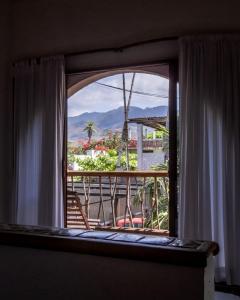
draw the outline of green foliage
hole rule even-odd
[[[116,157],[117,155],[117,151],[113,149],[109,149],[111,150],[108,150],[108,155],[111,157]]]
[[[69,152],[68,153],[67,157],[68,163],[69,164],[73,164],[75,160],[74,154]]]
[[[76,160],[81,170],[88,171],[114,171],[116,168],[116,159],[115,157],[111,157],[108,155],[100,155],[96,158],[86,157],[86,158],[81,160],[79,159]]]
[[[96,124],[92,121],[88,121],[86,124],[85,128],[82,130],[86,131],[88,136],[89,142],[91,141],[91,138],[94,132],[96,132],[95,125]]]
[[[86,171],[112,171],[116,170],[118,157],[117,155],[117,151],[115,150],[109,150],[107,154],[102,154],[95,158],[87,157],[83,159],[75,159],[78,164],[81,170]],[[131,170],[135,170],[137,166],[137,155],[135,154],[131,154],[129,155],[130,161],[129,159],[130,168]],[[126,169],[126,156],[122,156],[121,161],[121,166]]]
[[[165,163],[153,165],[151,167],[152,170],[157,171],[168,171],[168,161],[165,162]]]
[[[165,126],[161,126],[160,130],[155,130],[155,134],[156,138],[164,139],[162,138],[167,137],[168,137],[169,133],[167,128]],[[147,135],[147,139],[153,139],[153,132],[149,133]]]
[[[149,207],[148,212],[146,216],[144,227],[158,229],[158,223],[161,229],[168,229],[168,221],[169,223],[168,214],[168,209],[169,199],[168,195],[169,191],[169,187],[168,178],[164,177],[159,177],[157,180],[157,189],[158,199],[155,199],[154,188],[155,183],[154,178],[148,178],[144,186],[139,188],[134,200],[133,204],[136,206],[140,204],[142,200],[143,194],[145,194],[147,202]]]
[[[137,154],[133,153],[129,153],[129,170],[136,170],[137,166]],[[126,155],[123,155],[121,158],[121,166],[124,170],[125,169],[127,168],[126,161]]]
[[[158,215],[157,216],[157,211],[155,208],[152,213],[152,217],[148,217],[145,222],[144,227],[149,228],[158,229],[158,223],[159,221],[159,225],[160,229],[167,230],[168,230],[168,211],[160,211]]]
[[[161,138],[163,137],[163,133],[159,131],[155,131],[156,133],[155,137],[160,139]],[[147,139],[153,139],[153,132],[149,133],[147,133]]]

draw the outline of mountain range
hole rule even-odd
[[[76,141],[87,137],[87,133],[83,130],[89,120],[95,122],[96,132],[93,136],[98,138],[102,136],[106,130],[110,129],[113,131],[118,130],[122,130],[123,125],[124,121],[124,108],[123,106],[106,112],[94,112],[88,113],[88,112],[72,117],[68,117],[68,141]],[[152,117],[160,117],[167,116],[167,112],[168,108],[167,106],[160,106],[149,108],[148,107],[143,109],[135,106],[131,106],[129,110],[129,118]],[[134,129],[137,126],[132,124],[129,126]]]

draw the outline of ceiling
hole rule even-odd
[[[236,32],[240,30],[239,7],[240,1],[232,0],[225,1],[213,0],[203,0],[199,1],[189,0],[123,0],[119,1],[107,0],[102,1],[96,0],[44,0],[38,1],[24,0],[13,1],[12,13],[13,37],[12,41],[13,55],[20,58],[28,56],[55,53],[68,53],[106,47],[119,47],[123,45],[149,39],[172,36],[210,32]]]

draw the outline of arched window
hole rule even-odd
[[[68,78],[67,154],[67,186],[66,225],[70,227],[108,228],[112,226],[122,228],[130,226],[133,230],[137,227],[154,229],[166,234],[173,228],[176,217],[172,220],[170,215],[172,203],[169,197],[173,196],[173,186],[176,191],[176,179],[173,175],[173,165],[171,159],[176,162],[176,132],[171,132],[174,124],[176,130],[176,99],[172,100],[176,96],[175,83],[171,85],[169,79],[169,64],[164,64],[148,66],[74,74]],[[74,200],[76,195],[79,202],[77,206]],[[74,192],[75,196],[69,196],[69,191]],[[175,197],[174,208],[176,207],[176,195]]]

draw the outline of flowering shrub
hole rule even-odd
[[[84,153],[88,150],[90,150],[90,143],[84,143],[82,147]]]
[[[86,151],[91,150],[97,150],[104,151],[108,150],[108,148],[105,144],[105,141],[102,139],[98,140],[92,140],[91,142],[87,142],[83,143],[82,147],[83,153],[86,153]]]
[[[81,170],[89,171],[93,170],[98,171],[112,171],[116,170],[118,162],[118,152],[122,150],[121,132],[115,132],[109,131],[106,137],[101,139],[95,140],[89,140],[86,142],[82,142],[82,144],[77,151],[71,151],[71,154],[86,154],[88,150],[94,150],[98,151],[97,153],[97,157],[90,157],[88,156],[84,159],[74,159],[74,156],[69,157],[69,161],[72,163],[73,160],[75,160],[79,166]],[[137,155],[130,152],[129,157],[129,166],[130,170],[135,170],[137,166]],[[126,169],[126,155],[122,155],[120,165],[123,169]],[[129,148],[136,148],[137,144],[137,140],[132,138],[129,142]]]
[[[96,144],[98,145],[95,146],[95,150],[103,151],[107,151],[109,149],[103,145]]]
[[[119,132],[114,132],[113,134],[111,130],[110,132],[109,132],[107,137],[103,139],[103,143],[105,147],[106,146],[109,149],[116,149],[116,150],[120,148],[121,146],[121,133]]]
[[[136,148],[137,146],[137,140],[135,139],[131,139],[128,143],[129,148]]]

